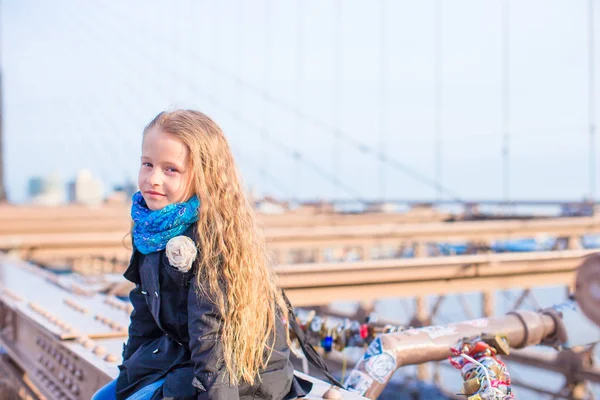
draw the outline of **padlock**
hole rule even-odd
[[[328,335],[324,337],[321,342],[321,346],[324,350],[324,351],[328,353],[331,352],[333,343],[333,339],[332,336]]]
[[[306,332],[309,326],[310,327],[312,323],[312,322],[316,315],[316,312],[313,310],[311,310],[307,315],[304,321],[303,326],[303,330]]]
[[[463,383],[463,392],[464,394],[469,396],[474,394],[475,393],[480,389],[481,383],[479,379],[477,377],[467,380]]]
[[[505,355],[509,355],[510,351],[510,346],[507,337],[504,335],[497,335],[493,336],[487,335],[483,337],[482,336],[482,340],[491,347],[495,349],[498,354]]]
[[[328,320],[329,319],[325,318],[323,319],[323,323],[321,327],[320,336],[323,337],[328,336],[326,335],[331,335],[331,330],[332,329],[328,328]]]
[[[333,335],[333,337],[334,349],[340,352],[342,352],[346,346],[346,333],[341,326],[337,328],[339,329],[334,330]]]
[[[359,333],[361,338],[364,340],[366,340],[369,336],[369,326],[366,324],[362,324],[360,327]]]

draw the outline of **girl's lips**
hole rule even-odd
[[[150,196],[152,197],[156,197],[157,198],[165,196],[165,195],[158,192],[152,191],[146,191],[145,193]]]

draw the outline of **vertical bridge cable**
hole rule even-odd
[[[253,94],[289,113],[322,132],[334,136],[338,140],[343,140],[361,153],[370,155],[376,159],[381,159],[381,155],[378,149],[353,137],[336,126],[322,121],[307,114],[290,103],[276,97],[262,87],[258,87],[221,66],[217,61],[219,45],[220,30],[214,25],[220,23],[215,16],[212,20],[214,51],[214,57],[204,57],[192,51],[190,58],[211,70],[211,76],[213,80],[213,89],[208,91],[204,87],[192,82],[194,92],[201,93],[208,99],[210,104],[228,113],[237,121],[250,126],[258,132],[264,132],[264,130],[243,119],[238,112],[218,99],[215,82],[219,76],[229,82],[236,82],[245,92]],[[428,186],[437,188],[459,203],[464,203],[457,195],[434,180],[427,177],[388,154],[385,158],[388,166],[411,177],[415,180]],[[325,177],[339,189],[351,194],[359,203],[364,201],[358,191],[343,182],[339,175],[339,171],[327,172],[301,154],[297,154],[303,159],[303,166],[312,168],[320,177]],[[144,57],[153,62],[153,66],[168,73],[172,68],[165,59],[147,48],[141,48]],[[265,138],[282,149],[289,156],[294,157],[298,152],[278,140],[272,135],[266,133]],[[138,23],[133,27],[140,31],[144,31],[150,40],[161,39],[152,34],[143,23]],[[212,2],[214,7],[218,2]],[[341,0],[338,8],[341,9]]]
[[[237,0],[236,7],[237,11],[234,22],[235,28],[235,53],[234,57],[235,67],[238,76],[244,77],[244,60],[243,53],[244,49],[243,34],[244,12],[244,0]],[[242,89],[239,81],[234,82],[235,92],[235,101],[234,112],[241,117],[243,114],[243,108]],[[240,148],[243,148],[243,146],[234,145],[235,139],[239,140],[241,136],[240,134],[241,128],[237,122],[236,124],[232,124],[233,130],[232,128],[229,138],[229,142],[232,148],[232,152],[237,156]],[[255,198],[254,187],[245,187],[253,201],[259,200]]]
[[[595,77],[594,73],[595,63],[595,47],[594,38],[595,32],[594,19],[594,0],[589,0],[588,19],[589,17],[588,28],[588,44],[589,48],[588,53],[588,107],[589,111],[588,115],[589,121],[589,191],[590,201],[595,202],[596,200],[596,176],[595,172],[596,156],[595,131],[596,130],[595,119]]]
[[[216,1],[211,1],[212,9],[210,13],[213,17],[211,19],[211,33],[213,38],[212,41],[213,44],[212,49],[212,56],[210,57],[212,61],[211,90],[212,97],[210,102],[213,109],[213,114],[216,108],[216,104],[214,100],[216,98],[217,90],[217,81],[219,66],[219,50],[221,43],[221,33],[219,28],[222,24],[220,20],[218,22],[216,15],[219,10],[220,6],[219,7],[220,2]],[[221,11],[219,14],[219,20],[222,14]]]
[[[270,90],[270,80],[271,42],[270,38],[271,32],[271,0],[265,0],[264,3],[263,27],[264,31],[263,68],[263,86],[268,93]],[[267,145],[268,141],[267,137],[269,133],[270,121],[270,117],[269,113],[270,109],[270,103],[264,100],[261,136],[261,164],[260,169],[261,179],[264,180],[268,173],[269,164],[268,162],[269,158]],[[265,194],[263,190],[263,196]]]
[[[508,211],[510,196],[510,104],[510,15],[509,0],[502,0],[502,63],[502,122],[503,142],[502,146],[503,168],[503,200]]]
[[[332,137],[332,176],[339,180],[340,168],[339,152],[340,140],[340,132],[339,128],[341,123],[340,108],[340,104],[341,98],[340,94],[341,64],[341,0],[336,0],[334,14],[334,23],[332,24],[334,28],[333,41],[333,98],[333,125],[337,128]],[[337,186],[333,183],[331,198],[333,199],[337,197]]]
[[[3,151],[3,103],[2,78],[1,57],[0,60],[0,202],[3,202],[7,200],[7,195],[5,187],[4,174],[4,169],[5,161],[3,157],[4,152]],[[1,19],[1,13],[0,16]]]
[[[191,38],[191,34],[194,30],[197,20],[197,16],[196,7],[197,3],[193,0],[188,0],[187,7],[186,27],[188,32],[183,32],[186,39],[187,48],[193,46],[194,42]],[[192,80],[196,78],[194,71],[193,64],[194,64],[189,51],[188,50],[186,60],[187,65],[186,68],[186,76],[188,77],[186,81],[186,92],[185,90],[186,100],[190,105],[190,107],[196,108],[194,101],[194,94],[189,83]]]
[[[297,0],[296,3],[296,85],[296,107],[301,110],[303,105],[303,95],[302,91],[303,79],[303,23],[302,8],[303,0]],[[302,161],[300,155],[299,148],[302,141],[301,137],[303,132],[302,126],[304,121],[300,118],[295,118],[296,127],[292,143],[294,143],[293,147],[295,151],[294,164],[292,173],[296,178],[298,184],[297,187],[301,193],[304,192],[304,182],[302,174]]]
[[[243,66],[244,60],[243,53],[244,49],[243,36],[243,29],[244,15],[243,0],[238,0],[237,3],[236,30],[235,59],[238,76],[243,77],[244,75],[244,70]],[[240,82],[236,80],[235,85],[237,101],[237,111],[241,116],[243,107],[242,90]]]
[[[434,145],[435,149],[434,153],[435,159],[435,182],[437,183],[436,192],[436,203],[441,201],[443,193],[441,184],[442,180],[442,8],[441,0],[435,0],[434,19],[434,51],[435,55],[434,68],[434,79],[435,83],[434,94]]]
[[[247,93],[252,93],[266,101],[293,115],[322,132],[340,139],[349,144],[362,153],[370,155],[377,160],[381,159],[381,155],[379,149],[350,135],[340,129],[339,125],[335,126],[331,124],[311,116],[299,109],[292,103],[284,100],[245,80],[231,72],[217,65],[209,59],[193,54],[197,60],[225,78],[230,81],[238,81]],[[385,158],[387,164],[397,170],[409,176],[415,180],[428,186],[433,187],[450,196],[452,200],[458,203],[464,203],[464,201],[456,194],[436,181],[424,175],[388,154]]]
[[[309,168],[322,178],[332,183],[338,188],[352,196],[352,200],[361,203],[367,202],[356,188],[336,177],[317,163],[309,159],[303,154],[264,130],[257,124],[239,114],[236,108],[220,100],[217,95],[216,85],[208,91],[204,86],[191,81],[193,91],[206,98],[215,109],[213,113],[220,111],[227,113],[234,121],[250,128],[250,133],[255,133],[277,147],[281,153],[293,158],[299,158],[304,166]],[[191,57],[205,65],[214,72],[214,78],[220,75],[232,82],[239,82],[242,89],[255,93],[262,97],[265,102],[278,105],[285,104],[273,100],[272,96],[262,88],[258,89],[243,79],[223,69],[212,60],[205,60],[192,51]],[[166,74],[172,69],[171,62],[147,47],[140,47],[141,57],[151,64],[160,72]],[[157,34],[152,35],[153,31],[148,31],[146,25],[140,23],[131,27],[146,34],[151,41],[160,39]],[[305,114],[290,105],[289,107],[294,110],[293,114],[306,121],[313,123]],[[115,22],[116,26],[125,25],[122,17],[121,20]],[[108,20],[115,21],[118,15],[110,15]],[[172,73],[181,79],[181,75],[176,71]],[[215,46],[215,55],[216,53],[217,46]]]
[[[380,0],[380,19],[379,23],[380,27],[379,36],[380,41],[379,50],[380,54],[379,65],[379,87],[380,91],[379,96],[379,116],[378,120],[379,132],[380,174],[379,178],[379,193],[381,202],[385,201],[386,195],[386,178],[385,147],[386,123],[387,113],[386,68],[387,57],[386,50],[386,0]]]

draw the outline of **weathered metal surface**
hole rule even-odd
[[[429,294],[441,294],[480,291],[482,287],[492,287],[498,290],[516,288],[525,288],[554,285],[571,285],[574,279],[576,270],[585,257],[595,250],[564,250],[548,252],[512,253],[438,257],[335,263],[312,263],[275,266],[275,270],[280,284],[295,305],[300,306],[310,306],[327,304],[340,300],[358,300],[367,301],[389,297],[397,297],[399,293],[408,297]],[[114,279],[113,288],[122,283],[119,295],[125,295],[132,288],[117,275],[111,275]],[[103,288],[111,285],[105,282],[96,286]],[[93,290],[92,285],[88,285],[86,290]]]
[[[72,287],[67,279],[58,277],[40,268],[0,255],[0,342],[12,359],[41,394],[50,400],[88,400],[96,390],[116,377],[118,373],[117,365],[121,363],[122,346],[127,339],[127,331],[122,329],[116,331],[107,323],[106,318],[127,328],[131,306],[114,297],[100,294],[87,295],[68,291]],[[329,385],[312,377],[307,377],[316,384],[308,399],[321,399]],[[363,398],[344,391],[343,399],[355,400]],[[50,315],[58,318],[51,320]],[[33,309],[30,304],[36,304]]]
[[[280,284],[285,290],[293,304],[301,306],[327,304],[334,301],[359,299],[365,301],[401,295],[409,297],[425,294],[440,294],[479,291],[484,287],[493,287],[498,290],[556,285],[570,285],[574,279],[576,269],[587,255],[594,252],[590,250],[567,250],[550,252],[517,253],[459,256],[337,263],[301,264],[275,267]]]
[[[441,361],[452,355],[451,350],[462,338],[479,336],[484,334],[491,335],[504,334],[511,345],[516,348],[520,348],[538,344],[550,338],[559,343],[566,341],[566,337],[552,338],[560,330],[558,326],[562,323],[557,313],[551,310],[539,313],[524,311],[515,312],[502,317],[486,318],[441,326],[427,327],[380,335],[372,342],[363,357],[354,368],[348,378],[347,384],[351,389],[368,398],[377,399],[397,369],[405,365],[419,364],[430,361]]]
[[[24,205],[0,205],[0,219],[3,223],[0,227],[0,234],[58,232],[74,232],[127,231],[130,226],[130,209],[126,206],[109,206],[89,207],[77,205],[71,205],[48,208],[44,206]],[[366,225],[388,223],[416,223],[441,221],[451,217],[449,213],[430,208],[416,208],[402,213],[374,213],[347,214],[327,212],[320,212],[316,210],[294,211],[281,214],[264,214],[259,212],[257,216],[258,222],[265,227],[322,226],[326,225],[341,226]]]
[[[531,220],[524,221],[519,220],[442,223],[398,224],[388,222],[375,225],[334,226],[289,227],[285,228],[267,227],[265,233],[269,247],[281,263],[293,262],[297,259],[319,262],[323,260],[326,249],[336,249],[342,252],[349,249],[354,249],[362,260],[373,259],[373,252],[379,249],[398,249],[412,246],[416,248],[416,255],[426,255],[425,243],[469,242],[487,246],[497,240],[528,238],[546,235],[568,239],[569,248],[579,248],[581,235],[600,232],[600,217],[580,217]],[[0,233],[0,249],[10,250],[24,257],[32,257],[41,262],[46,262],[55,259],[78,258],[89,256],[101,256],[125,261],[130,250],[130,239],[127,235],[129,226],[110,231],[95,229],[92,224],[87,231],[78,232],[60,231],[45,231],[46,233],[28,233],[16,234],[12,232]],[[56,223],[57,229],[62,225]]]
[[[75,296],[67,292],[62,288],[53,284],[55,280],[40,274],[32,274],[30,270],[17,267],[18,262],[4,260],[0,265],[0,281],[3,287],[0,298],[12,307],[17,312],[44,326],[57,337],[64,339],[77,337],[83,335],[90,337],[126,337],[129,320],[129,309],[125,303],[121,304],[117,308],[114,298],[111,303],[106,301],[106,297],[96,294],[89,296]]]

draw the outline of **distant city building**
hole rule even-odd
[[[89,205],[96,205],[102,203],[104,196],[104,189],[103,184],[100,180],[95,178],[89,170],[83,169],[78,172],[75,180],[69,183],[69,198],[70,202]]]
[[[380,213],[393,213],[398,211],[397,206],[395,203],[387,202],[375,202],[377,203],[372,203],[367,206],[365,211],[367,212]]]
[[[256,208],[257,212],[264,214],[281,214],[285,213],[288,209],[287,203],[277,201],[273,198],[269,197],[265,197],[256,202]]]
[[[114,192],[122,192],[127,199],[130,200],[133,195],[134,194],[139,190],[137,184],[131,181],[129,181],[124,184],[120,185],[117,185],[113,187]]]
[[[296,213],[301,214],[313,215],[320,214],[330,214],[335,212],[334,204],[330,202],[322,200],[314,201],[304,202],[298,205],[298,206],[295,210]]]
[[[33,177],[29,179],[28,184],[28,194],[31,199],[43,193],[44,189],[45,182],[44,178],[40,177]]]
[[[46,205],[50,206],[64,204],[66,199],[64,182],[61,176],[57,173],[54,173],[46,177],[32,177],[28,183],[28,190],[30,199],[33,204]]]

